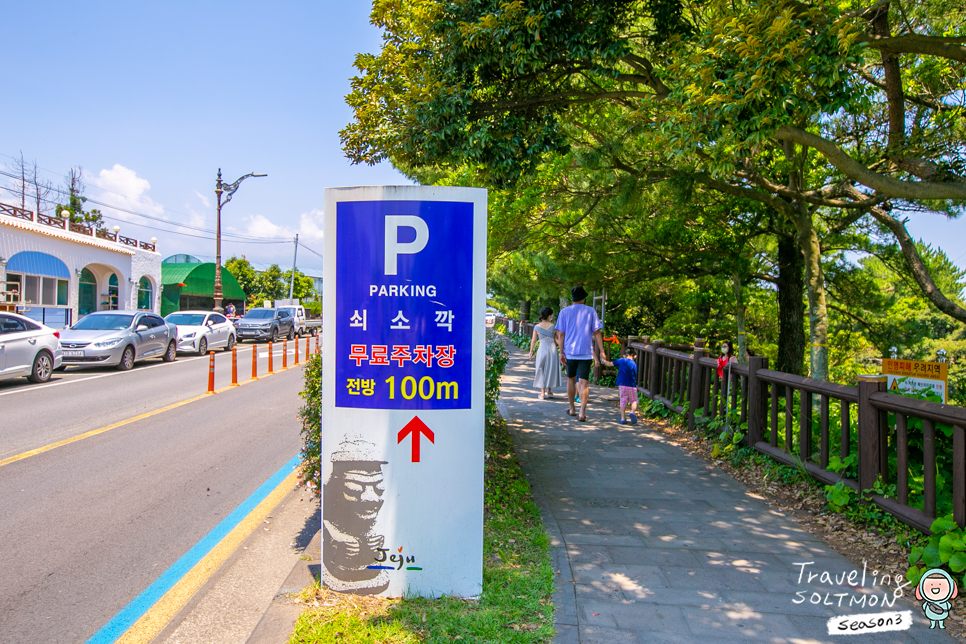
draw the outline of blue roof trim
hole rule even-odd
[[[8,272],[12,272],[66,279],[70,279],[70,272],[64,262],[51,255],[35,251],[23,251],[12,256],[5,267]]]

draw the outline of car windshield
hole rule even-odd
[[[244,317],[252,319],[270,319],[274,317],[274,312],[270,309],[253,309],[247,313]]]
[[[198,326],[202,325],[206,316],[203,314],[173,313],[166,316],[165,320],[175,325],[194,326]]]
[[[122,330],[130,327],[134,316],[129,314],[91,314],[84,317],[70,328],[74,330]]]

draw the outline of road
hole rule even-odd
[[[0,384],[0,492],[0,642],[84,642],[300,450],[298,412],[302,368],[281,369],[281,347],[275,347],[275,375],[229,389],[231,354],[216,355],[216,387],[221,393],[206,396],[208,359],[184,357],[173,363],[146,362],[123,374],[102,368],[57,374],[47,385]],[[251,345],[239,348],[239,381],[247,380],[251,372]],[[266,345],[260,345],[259,373],[267,372]],[[42,451],[53,443],[66,441],[63,445]]]

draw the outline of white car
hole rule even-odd
[[[487,328],[491,328],[495,326],[496,321],[496,317],[495,313],[487,311],[485,315],[485,325]]]
[[[30,382],[37,383],[48,382],[53,371],[62,367],[62,352],[58,331],[18,314],[0,311],[0,380],[17,377],[26,377]]]
[[[178,311],[169,314],[164,318],[168,322],[176,325],[178,333],[177,352],[194,352],[203,355],[212,349],[221,348],[228,352],[236,345],[236,331],[233,323],[223,315],[216,312],[206,311]]]

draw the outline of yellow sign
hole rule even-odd
[[[935,379],[944,381],[948,381],[948,367],[947,363],[892,359],[882,359],[882,374],[893,375],[903,377],[915,377],[920,378]]]
[[[947,381],[948,367],[947,363],[889,359],[882,359],[882,373],[888,377],[888,390],[898,394],[903,391],[911,392],[926,389],[930,389],[943,399],[943,403],[947,402]]]

